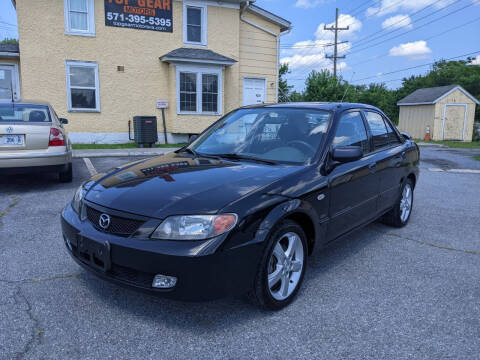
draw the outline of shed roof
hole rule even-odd
[[[468,92],[463,88],[459,85],[448,85],[444,86],[419,89],[410,94],[396,103],[400,106],[415,105],[419,105],[434,104],[444,97],[451,93],[457,89],[461,91],[473,101],[478,104],[480,104],[480,102]]]
[[[222,65],[232,65],[238,61],[207,49],[189,48],[178,48],[160,57],[161,60],[167,62],[187,62],[204,63]]]

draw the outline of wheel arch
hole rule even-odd
[[[307,237],[308,255],[312,254],[316,241],[320,235],[320,227],[318,217],[309,204],[304,202],[299,199],[293,199],[282,203],[273,208],[264,219],[257,230],[256,241],[265,241],[271,234],[279,223],[287,219],[294,221],[300,225],[304,231]]]
[[[312,218],[305,213],[297,211],[287,215],[281,220],[291,220],[295,222],[301,226],[304,231],[307,238],[308,254],[311,255],[313,251],[315,245],[316,233],[315,227]]]

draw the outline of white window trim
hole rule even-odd
[[[176,78],[177,114],[182,115],[222,115],[223,111],[223,107],[222,103],[223,97],[223,66],[186,66],[176,65]],[[180,72],[195,73],[197,81],[196,83],[197,87],[196,101],[197,111],[180,111]],[[218,89],[217,108],[217,112],[202,112],[202,74],[214,74],[218,76]]]
[[[185,45],[196,46],[207,46],[207,5],[199,2],[193,2],[189,1],[183,3],[183,42]],[[201,42],[196,42],[188,41],[187,36],[187,8],[190,7],[201,8]]]
[[[13,72],[12,74],[13,78],[14,94],[14,99],[17,101],[21,99],[20,84],[19,67],[17,63],[4,63],[0,62],[0,66],[11,67],[13,68]],[[12,101],[9,99],[4,101],[9,102]],[[4,102],[1,99],[0,102]]]
[[[100,97],[99,80],[98,63],[94,62],[88,62],[74,61],[66,60],[66,82],[67,92],[68,112],[100,112]],[[70,75],[70,66],[74,66],[89,67],[94,68],[95,72],[95,91],[96,107],[95,109],[87,108],[72,108],[71,98]],[[74,87],[77,88],[82,88],[80,87]]]
[[[88,21],[87,22],[88,26],[88,30],[86,31],[81,30],[71,29],[69,9],[70,0],[64,0],[64,12],[65,30],[65,34],[70,35],[82,36],[93,37],[95,36],[95,15],[94,0],[86,0]]]

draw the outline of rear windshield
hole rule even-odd
[[[12,104],[0,104],[0,123],[9,122],[21,122],[38,123],[51,122],[51,119],[48,107],[44,105]]]

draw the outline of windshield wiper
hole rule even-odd
[[[271,165],[275,165],[279,164],[276,161],[258,158],[245,155],[230,153],[226,153],[222,154],[210,154],[220,158],[224,158],[234,160],[241,160],[252,161]]]

